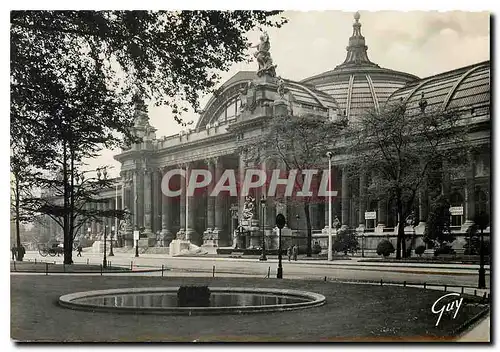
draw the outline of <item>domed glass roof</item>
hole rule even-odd
[[[385,103],[391,94],[398,89],[404,87],[407,83],[420,79],[411,74],[383,68],[369,60],[365,40],[361,32],[360,15],[358,11],[354,16],[353,33],[349,40],[349,44],[346,49],[347,53],[345,61],[334,69],[303,80],[301,82],[314,87],[334,97],[347,118],[354,118],[369,109],[378,108]]]

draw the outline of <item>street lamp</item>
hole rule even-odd
[[[107,229],[107,225],[104,225],[104,249],[103,254],[103,268],[107,268],[106,248],[106,243]]]
[[[278,261],[277,278],[282,280],[283,276],[282,259],[281,238],[281,231],[284,226],[286,222],[284,215],[280,213],[276,217],[276,226],[278,227],[279,231],[279,238],[278,243],[279,241],[278,250]]]
[[[482,212],[476,216],[474,220],[475,224],[477,225],[481,232],[480,239],[480,264],[479,273],[478,288],[482,289],[486,288],[485,280],[484,257],[484,249],[483,230],[487,228],[489,221],[489,217],[487,213]],[[470,247],[470,242],[469,245]]]
[[[265,251],[265,216],[266,200],[263,194],[262,197],[260,201],[261,207],[262,218],[261,216],[262,224],[262,253],[259,259],[261,261],[267,261],[267,259]]]
[[[332,227],[332,203],[331,190],[332,186],[331,181],[332,183],[331,176],[331,159],[333,155],[333,153],[329,151],[326,154],[328,158],[329,166],[329,173],[328,178],[329,190],[328,194],[329,204],[328,228],[328,261],[333,261],[332,244],[332,235],[331,231]]]

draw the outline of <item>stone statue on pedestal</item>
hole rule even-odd
[[[242,213],[242,219],[248,221],[254,219],[255,213],[255,199],[250,195],[248,195],[245,200],[244,207]]]
[[[270,43],[268,34],[265,31],[260,37],[260,43],[250,47],[253,48],[257,48],[257,50],[254,54],[254,56],[257,60],[259,67],[256,75],[260,77],[266,74],[272,77],[276,77],[276,73],[275,71],[276,65],[273,65],[272,59],[270,53]]]

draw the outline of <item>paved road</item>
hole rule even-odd
[[[320,261],[306,261],[290,262],[286,259],[283,263],[283,271],[285,277],[316,279],[321,279],[326,276],[330,279],[349,280],[396,281],[401,282],[405,281],[415,283],[440,284],[463,286],[476,286],[478,279],[477,269],[472,265],[406,265],[392,265],[388,263],[367,263],[345,260],[340,260],[332,262]],[[266,262],[260,262],[255,259],[174,257],[160,254],[142,254],[137,259],[132,253],[125,253],[115,252],[115,256],[107,258],[113,265],[130,266],[132,261],[134,270],[152,268],[159,269],[162,265],[170,270],[167,275],[192,274],[211,275],[214,265],[216,275],[248,275],[266,277],[269,269],[271,277],[275,277],[277,268],[277,259],[271,259]],[[76,251],[73,257],[75,263],[84,263],[97,264],[102,263],[102,254],[84,253],[84,257],[76,257]],[[32,260],[62,263],[62,257],[41,257],[36,251],[26,253],[26,260]],[[490,276],[488,270],[485,283],[489,288]]]

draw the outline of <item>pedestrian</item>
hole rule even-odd
[[[17,249],[14,245],[11,249],[12,255],[12,260],[15,261],[16,257],[16,253]]]
[[[297,261],[298,252],[298,248],[297,245],[294,245],[292,252],[293,256],[293,260],[296,261]]]
[[[291,260],[292,253],[292,249],[290,245],[287,249],[288,262],[289,261]]]
[[[82,248],[80,244],[77,248],[78,253],[77,256],[82,257]]]

